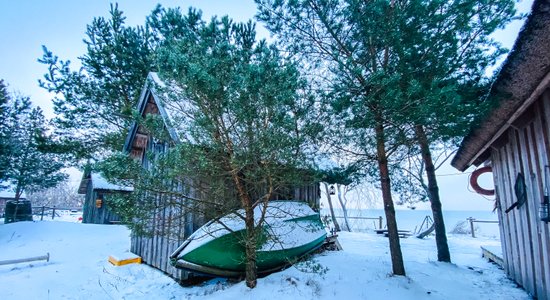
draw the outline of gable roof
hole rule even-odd
[[[538,98],[550,83],[550,2],[546,0],[534,0],[531,12],[517,38],[513,48],[503,65],[492,87],[488,97],[488,101],[497,101],[498,105],[484,119],[477,128],[473,128],[463,140],[459,149],[450,164],[462,172],[472,165],[478,165],[488,159],[490,154],[489,148],[492,143],[501,136],[519,116],[523,112]]]
[[[172,118],[168,113],[164,106],[166,101],[166,94],[161,92],[160,90],[166,88],[166,84],[159,78],[157,72],[150,72],[148,75],[140,96],[137,107],[138,112],[141,116],[145,116],[147,104],[151,98],[153,100],[165,124],[169,134],[172,140],[177,143],[180,141],[179,137],[174,128]],[[130,152],[132,144],[139,127],[139,125],[135,120],[131,125],[123,147],[123,152]]]

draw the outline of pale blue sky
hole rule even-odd
[[[0,35],[2,42],[0,49],[0,78],[5,80],[10,86],[10,90],[17,91],[30,96],[34,103],[42,107],[48,117],[53,114],[50,102],[50,96],[38,86],[37,81],[47,71],[44,65],[36,62],[43,54],[41,46],[45,45],[63,60],[69,59],[74,65],[78,66],[77,57],[85,53],[85,46],[82,41],[85,37],[86,26],[97,16],[108,16],[111,1],[103,0],[84,1],[80,0],[52,0],[48,1],[34,0],[20,0],[14,1],[0,0]],[[254,17],[255,11],[255,3],[251,0],[228,1],[218,0],[208,0],[178,1],[174,0],[158,1],[142,1],[122,0],[117,2],[127,18],[127,25],[143,25],[146,17],[158,3],[166,7],[180,7],[185,10],[191,6],[201,9],[205,17],[209,18],[214,15],[228,15],[237,21],[245,21]],[[268,37],[267,31],[262,28],[258,33],[264,37]]]
[[[46,71],[46,67],[36,61],[43,55],[41,46],[45,45],[63,60],[71,60],[76,68],[78,65],[77,58],[85,52],[85,46],[82,41],[85,36],[86,25],[90,23],[95,16],[108,16],[110,0],[51,0],[47,1],[37,0],[0,0],[0,37],[2,41],[0,45],[0,79],[4,79],[9,85],[10,90],[30,96],[32,101],[43,109],[47,117],[53,116],[50,100],[51,96],[39,87],[37,81]],[[204,16],[208,18],[214,15],[228,15],[236,21],[245,21],[254,17],[256,8],[253,0],[193,0],[179,1],[173,0],[155,1],[119,0],[119,7],[126,15],[128,25],[142,25],[147,15],[159,3],[166,7],[180,7],[185,10],[191,6],[202,10]],[[443,205],[443,209],[466,210],[491,210],[493,203],[469,191],[467,187],[467,174],[458,176],[439,176]],[[514,22],[506,30],[496,34],[494,37],[510,49],[523,22]],[[518,3],[519,11],[529,12],[532,0],[523,0]],[[446,166],[437,173],[444,174],[459,173],[453,168]],[[267,37],[268,33],[258,24],[259,37]],[[487,177],[485,181],[490,182]]]

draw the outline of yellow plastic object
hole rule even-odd
[[[142,262],[142,258],[138,256],[134,256],[127,258],[119,258],[112,255],[110,255],[108,259],[109,262],[115,266],[121,266],[133,263],[136,263],[140,264]]]

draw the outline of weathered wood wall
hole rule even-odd
[[[182,242],[193,232],[198,228],[198,224],[194,226],[193,217],[191,213],[185,211],[185,204],[179,205],[170,198],[158,196],[154,199],[157,209],[151,213],[151,217],[147,222],[147,232],[142,234],[132,234],[130,251],[142,257],[143,263],[147,264],[164,272],[175,279],[182,280],[187,279],[187,272],[175,268],[170,264],[169,257]]]
[[[520,117],[512,125],[491,147],[491,158],[496,192],[502,244],[505,267],[507,274],[534,296],[541,300],[550,300],[550,231],[549,224],[540,220],[539,211],[545,191],[550,191],[550,180],[544,172],[550,163],[550,91],[546,90],[540,99]],[[524,174],[527,193],[527,201],[521,206],[506,213],[507,209],[517,201],[514,188],[518,173]]]
[[[189,274],[185,271],[174,268],[170,263],[169,257],[184,240],[207,221],[196,215],[185,212],[181,205],[166,205],[170,199],[159,197],[155,200],[158,208],[153,212],[149,224],[150,234],[140,235],[132,235],[130,251],[142,257],[143,262],[162,271],[177,280],[186,280]],[[308,203],[314,208],[319,208],[320,194],[319,184],[295,188],[294,191],[295,200],[300,200]]]
[[[111,211],[108,206],[109,196],[110,192],[101,190],[94,189],[90,180],[86,189],[86,194],[84,203],[83,208],[83,223],[102,224],[112,224],[120,222],[120,217],[116,214]],[[101,209],[96,207],[96,199],[101,198],[103,202]]]

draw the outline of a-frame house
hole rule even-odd
[[[152,234],[142,235],[134,233],[131,239],[131,251],[142,257],[143,262],[161,270],[177,280],[184,280],[188,278],[189,273],[175,268],[170,264],[169,257],[188,236],[207,221],[203,216],[184,209],[180,207],[171,207],[163,205],[163,202],[172,200],[157,196],[154,201],[158,201],[158,209],[152,210],[149,227]],[[178,129],[178,125],[185,121],[183,117],[176,115],[177,109],[170,109],[170,104],[167,100],[166,90],[174,87],[168,86],[160,79],[156,73],[149,73],[138,103],[137,109],[141,117],[145,118],[149,114],[159,115],[162,119],[169,139],[164,141],[157,140],[151,136],[143,126],[136,122],[131,125],[124,146],[124,152],[128,153],[132,158],[139,160],[144,168],[150,167],[150,156],[146,153],[163,153],[186,138],[185,133]],[[290,188],[290,195],[285,198],[273,198],[277,199],[291,199],[305,201],[315,208],[319,208],[320,194],[319,183]],[[198,194],[191,190],[189,196],[193,198],[201,198]]]

